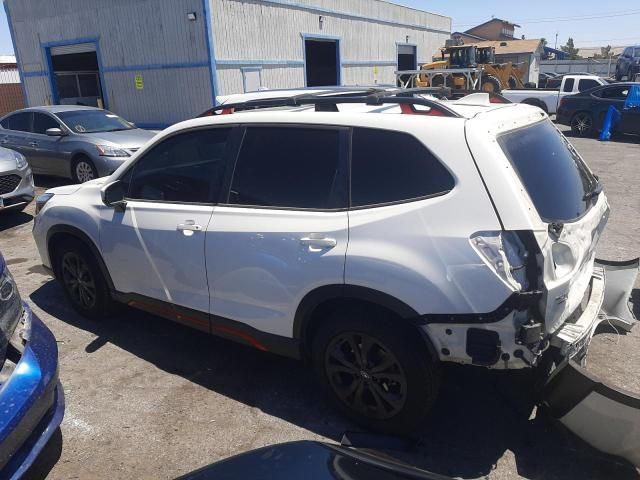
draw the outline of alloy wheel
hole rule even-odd
[[[339,335],[330,342],[325,355],[325,371],[332,389],[337,396],[346,406],[364,416],[376,419],[386,419],[397,415],[404,407],[407,395],[407,378],[397,358],[386,346],[376,339],[364,333],[356,332],[348,332]]]
[[[76,176],[78,180],[82,183],[89,181],[94,179],[94,173],[93,169],[91,165],[85,161],[79,161],[76,165]]]
[[[592,120],[591,116],[585,113],[578,113],[574,118],[572,122],[572,128],[581,136],[585,136],[591,132],[592,126]]]
[[[74,252],[68,252],[63,256],[61,266],[63,282],[67,291],[74,303],[84,309],[89,310],[95,306],[97,295],[95,281],[87,263],[81,256]]]

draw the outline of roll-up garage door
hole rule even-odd
[[[91,42],[89,43],[85,43],[53,47],[50,50],[51,56],[63,55],[83,53],[94,52],[96,51],[96,47],[95,43]]]

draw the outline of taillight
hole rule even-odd
[[[527,261],[529,253],[516,232],[508,231],[484,231],[474,233],[470,238],[471,244],[474,248],[481,256],[490,268],[509,286],[517,290],[524,290],[529,287],[526,272]]]

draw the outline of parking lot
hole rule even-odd
[[[66,304],[60,287],[43,271],[31,234],[33,203],[23,214],[0,217],[0,249],[8,262],[24,297],[57,337],[60,360],[60,373],[67,405],[61,433],[56,434],[30,472],[27,478],[171,478],[228,456],[273,443],[304,439],[339,442],[343,432],[358,429],[338,416],[323,400],[309,366],[218,339],[157,317],[125,308],[106,323],[94,323],[79,316]],[[479,368],[451,367],[445,371],[446,381],[428,425],[408,452],[388,452],[413,465],[445,475],[467,478],[526,479],[596,478],[623,479],[640,477],[632,466],[601,454],[536,412],[522,384],[527,380],[523,375],[492,373]],[[592,139],[570,138],[603,183],[611,205],[611,218],[598,248],[601,259],[629,259],[640,254],[640,192],[637,183],[640,178],[640,144],[633,138],[604,143]],[[640,391],[640,327],[627,336],[605,328],[594,339],[588,359],[588,369],[627,391]],[[39,192],[65,181],[46,177],[36,177]],[[640,315],[640,281],[634,291],[635,314]]]

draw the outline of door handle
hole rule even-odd
[[[38,142],[37,142],[33,141],[35,142],[31,142],[28,144],[32,147],[36,147],[38,146]]]
[[[336,246],[337,242],[335,239],[326,237],[324,238],[318,238],[304,237],[300,239],[300,243],[306,246],[318,248],[332,248]]]
[[[202,226],[197,224],[192,220],[188,220],[184,222],[186,223],[178,224],[177,226],[177,230],[180,231],[189,232],[202,231],[203,227]]]

